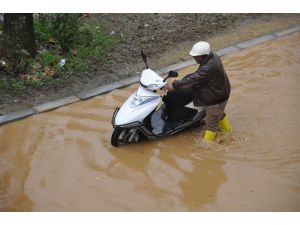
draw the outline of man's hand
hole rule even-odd
[[[167,90],[170,92],[174,90],[172,83],[174,82],[171,82],[167,84]]]

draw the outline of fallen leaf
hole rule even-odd
[[[40,79],[33,75],[29,75],[29,78],[28,79],[32,80],[37,82],[41,80]]]
[[[78,54],[78,50],[76,49],[71,49],[71,53],[76,56]]]
[[[28,74],[21,73],[17,75],[19,76],[19,77],[24,80],[28,80],[28,79],[30,75]]]
[[[83,17],[90,17],[91,15],[91,13],[83,13],[83,15],[82,13]]]
[[[47,66],[46,66],[44,67],[43,68],[43,72],[47,75],[49,75],[53,77],[54,75],[55,77],[55,70],[54,69]]]
[[[52,44],[56,44],[58,42],[54,39],[52,38],[47,41]]]
[[[30,55],[27,50],[23,49],[21,49],[20,52],[25,55],[28,56]]]

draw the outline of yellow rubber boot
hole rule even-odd
[[[229,118],[226,114],[225,116],[220,122],[219,120],[218,126],[219,124],[219,129],[223,132],[231,132],[231,128]]]
[[[204,140],[209,141],[214,141],[216,138],[216,132],[211,132],[213,131],[206,130],[204,136]]]

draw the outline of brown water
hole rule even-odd
[[[300,106],[299,102],[300,92],[300,32],[294,34],[235,53],[222,58],[232,84],[232,93],[227,109],[234,131],[230,135],[219,134],[216,143],[211,150],[202,149],[198,144],[202,134],[199,129],[190,130],[167,138],[114,148],[110,144],[110,137],[112,132],[111,117],[115,107],[119,106],[138,85],[134,85],[124,89],[116,90],[108,94],[96,97],[88,101],[77,103],[0,127],[0,211],[7,211],[300,211],[300,122],[299,118]],[[184,74],[195,70],[195,66],[183,70],[179,73]]]

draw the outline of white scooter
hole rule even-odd
[[[204,107],[195,107],[192,101],[187,104],[180,107],[172,107],[161,100],[168,95],[166,88],[167,83],[166,80],[171,77],[177,77],[178,73],[175,71],[170,71],[165,79],[164,79],[148,67],[146,55],[143,50],[141,51],[143,60],[145,62],[146,68],[142,73],[140,77],[140,86],[125,102],[120,108],[116,108],[112,118],[112,123],[114,130],[111,139],[111,144],[116,147],[124,144],[137,142],[143,139],[147,139],[152,140],[171,135],[189,127],[195,127],[203,124],[203,119],[205,116],[205,112]],[[160,90],[164,90],[163,97],[156,93],[156,92]]]

